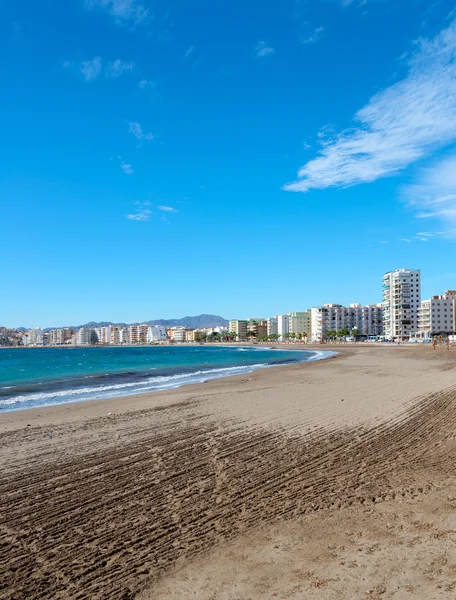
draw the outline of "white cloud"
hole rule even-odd
[[[149,221],[152,213],[152,211],[146,207],[151,204],[147,200],[143,202],[135,202],[135,204],[138,207],[134,209],[134,211],[126,216],[128,220],[143,221]]]
[[[117,59],[108,63],[105,73],[107,77],[117,78],[121,75],[126,72],[130,72],[135,68],[135,63],[133,62],[122,61],[121,59]]]
[[[194,52],[194,46],[190,46],[185,53],[184,57],[187,58]]]
[[[149,80],[144,79],[140,81],[139,82],[138,84],[141,89],[150,89],[155,87],[155,82]]]
[[[456,140],[456,20],[451,25],[432,40],[420,40],[416,51],[409,63],[409,71],[405,78],[374,96],[355,116],[357,126],[321,142],[322,148],[318,157],[306,163],[298,172],[299,180],[284,186],[285,190],[303,192],[335,186],[343,187],[373,181],[381,177],[399,172],[413,162],[435,150]]]
[[[406,186],[403,190],[403,198],[417,213],[417,218],[434,218],[451,227],[456,227],[456,154],[441,160],[431,167],[422,169],[415,184]],[[426,237],[454,233],[450,231],[429,233],[423,232],[418,234]]]
[[[148,142],[154,140],[154,135],[151,133],[145,133],[142,128],[138,122],[129,122],[129,132],[141,142]]]
[[[123,170],[125,174],[130,175],[132,175],[134,172],[132,165],[123,161],[122,161],[120,165],[121,169]]]
[[[91,81],[95,79],[100,75],[102,67],[102,59],[98,56],[91,59],[93,60],[83,61],[80,70],[84,77],[86,81]]]
[[[127,215],[127,219],[131,220],[140,221],[145,221],[150,220],[151,211],[147,209],[144,209],[140,210],[136,211],[138,212],[131,213]]]
[[[300,40],[302,44],[309,44],[314,43],[320,40],[323,34],[323,27],[321,26],[317,26],[312,32],[307,34],[300,39],[302,40]]]
[[[115,20],[119,24],[131,24],[138,25],[142,23],[147,19],[148,13],[148,9],[141,3],[136,0],[85,0],[85,4],[88,9],[93,9],[97,8],[106,10]]]
[[[264,57],[270,55],[272,55],[275,51],[275,49],[269,46],[268,45],[265,41],[259,41],[255,49],[255,53],[257,57]]]
[[[166,206],[160,205],[162,206],[157,206],[157,209],[164,212],[171,213],[178,213],[178,210],[172,207]]]

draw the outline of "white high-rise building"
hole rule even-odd
[[[24,334],[23,339],[23,345],[44,345],[45,341],[45,334],[41,328],[37,328],[28,331]]]
[[[277,332],[279,336],[279,340],[282,341],[287,340],[286,336],[289,332],[290,317],[288,313],[283,315],[278,315],[277,318]]]
[[[77,345],[87,345],[91,344],[94,338],[94,330],[90,328],[80,328],[77,333]]]
[[[390,339],[409,339],[411,334],[418,331],[418,313],[420,306],[421,285],[420,284],[420,270],[399,269],[395,271],[386,273],[383,278],[383,323],[384,335]]]
[[[152,343],[158,341],[163,341],[167,339],[166,330],[165,326],[156,325],[152,326],[149,326],[147,332],[147,342]]]
[[[313,341],[318,342],[324,339],[328,331],[333,331],[337,332],[346,329],[350,334],[354,329],[364,336],[380,336],[383,332],[382,320],[383,309],[382,305],[370,305],[364,306],[356,303],[348,305],[348,307],[336,304],[326,304],[321,307],[316,307],[311,309],[311,333]]]
[[[433,296],[431,299],[422,301],[419,311],[418,318],[418,325],[419,337],[426,338],[432,334],[441,333],[451,333],[456,331],[456,290],[450,290],[441,295]]]
[[[272,317],[267,319],[267,335],[269,336],[273,335],[277,335],[278,331],[278,318],[276,317]]]
[[[103,327],[99,327],[94,330],[97,338],[97,342],[100,344],[110,344],[111,342],[111,328],[110,326],[107,326]]]

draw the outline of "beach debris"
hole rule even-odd
[[[112,412],[108,412],[107,415],[107,416],[111,416],[113,413]]]
[[[49,434],[46,436],[50,439],[51,439],[54,437],[50,434]]]
[[[341,399],[341,401],[344,401],[344,399]]]
[[[30,427],[31,427],[31,424],[28,424],[25,426]]]

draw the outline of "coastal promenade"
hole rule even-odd
[[[163,599],[294,598],[454,598],[456,587],[455,504],[456,348],[357,344],[336,346],[306,346],[306,349],[336,350],[340,354],[324,361],[288,365],[156,393],[0,414],[0,599]]]

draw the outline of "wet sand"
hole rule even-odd
[[[456,525],[438,518],[451,513],[455,454],[456,408],[456,348],[360,345],[336,347],[340,355],[327,361],[289,365],[158,393],[0,414],[0,541],[3,559],[0,564],[0,598],[189,598],[213,599],[278,597],[289,598],[454,598],[456,583],[456,559],[454,545]],[[420,549],[446,560],[425,578],[419,564]],[[403,577],[387,578],[404,554]],[[420,585],[406,582],[420,571]]]

